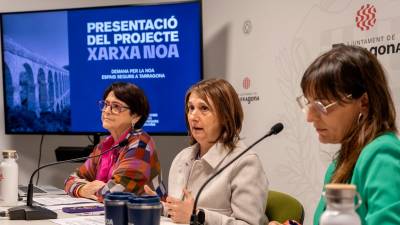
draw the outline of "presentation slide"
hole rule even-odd
[[[6,113],[6,133],[90,133],[105,132],[101,124],[101,112],[96,104],[102,99],[104,90],[113,82],[131,82],[143,89],[150,102],[150,115],[144,127],[147,132],[169,134],[187,132],[184,116],[184,97],[188,88],[201,79],[201,13],[199,1],[171,4],[94,8],[40,12],[6,14],[2,15],[3,35],[3,62],[5,85]]]

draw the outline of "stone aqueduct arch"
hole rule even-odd
[[[70,108],[70,94],[69,71],[59,67],[45,59],[36,55],[8,38],[4,38],[5,43],[4,46],[5,51],[4,55],[5,67],[5,77],[7,97],[7,106],[13,108],[18,106],[34,112],[39,117],[41,112],[59,112],[66,108]]]

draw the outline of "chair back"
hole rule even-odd
[[[270,221],[277,221],[281,223],[285,221],[290,219],[295,220],[303,225],[304,217],[304,209],[302,205],[298,200],[291,196],[287,194],[281,192],[275,191],[269,191],[267,200],[266,215]]]

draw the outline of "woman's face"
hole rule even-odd
[[[219,137],[221,132],[221,125],[215,110],[214,103],[208,98],[209,105],[194,92],[190,94],[187,105],[188,109],[188,113],[187,114],[190,130],[193,138],[199,143],[202,150],[208,150]]]
[[[333,105],[327,109],[327,113],[323,113],[315,107],[309,107],[306,113],[307,121],[312,123],[318,134],[319,140],[322,143],[327,143],[334,144],[341,143],[346,134],[349,130],[357,121],[359,114],[361,111],[361,105],[359,100],[351,100],[351,103],[345,103],[341,104],[337,103]],[[326,106],[335,102],[332,101],[319,100],[317,99],[319,101]],[[314,102],[316,99],[308,98],[309,102]]]
[[[103,127],[106,129],[113,135],[114,134],[119,135],[123,133],[124,131],[130,127],[132,122],[135,118],[130,112],[128,108],[127,104],[116,98],[113,91],[111,91],[107,96],[105,100],[104,100],[106,105],[102,112],[102,118],[101,116]],[[116,106],[121,109],[120,112],[116,113],[111,111],[111,109],[110,105]]]

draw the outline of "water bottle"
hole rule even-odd
[[[143,196],[132,196],[127,204],[128,212],[128,225],[160,225],[160,220],[162,211],[162,207],[159,196],[153,196],[145,195]]]
[[[361,198],[357,191],[355,185],[347,184],[327,184],[325,187],[325,192],[323,193],[326,199],[326,209],[321,216],[319,224],[322,225],[361,225],[361,221],[358,214],[354,210],[359,207],[361,203]],[[358,198],[357,205],[355,205],[355,195]]]
[[[126,192],[125,192],[114,192],[112,193],[108,193],[105,197],[104,201],[105,209],[105,224],[108,225],[127,225],[128,223],[127,207],[127,203],[132,195],[134,194]]]
[[[2,159],[0,163],[0,206],[6,206],[10,207],[12,206],[16,206],[18,202],[18,166],[16,162],[17,158],[18,158],[17,154],[15,150],[1,150]]]

